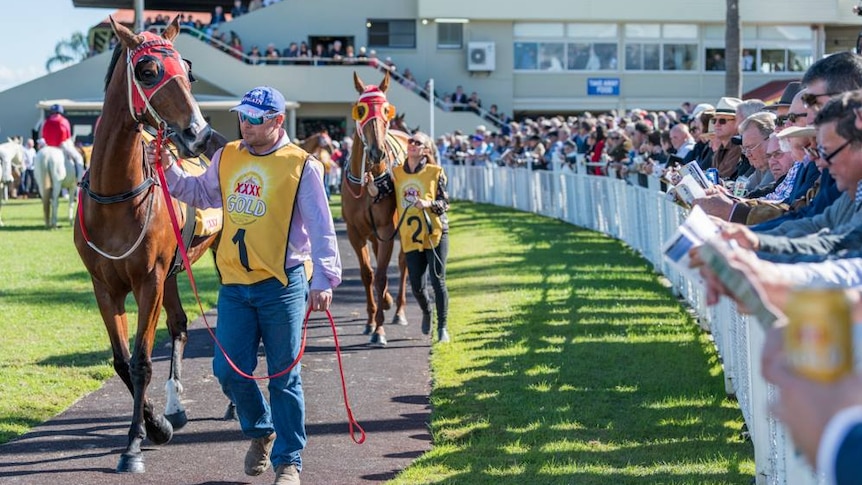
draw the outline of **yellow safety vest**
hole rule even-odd
[[[224,147],[220,158],[219,175],[225,217],[224,227],[216,255],[216,262],[224,284],[251,284],[275,277],[286,286],[288,281],[285,269],[288,237],[298,189],[308,154],[297,146],[289,144],[267,155],[257,156],[248,152],[246,148],[240,149],[240,141],[234,141]]]
[[[429,209],[423,210],[413,207],[413,203],[418,199],[431,201],[435,200],[439,178],[442,172],[442,167],[426,163],[422,169],[415,173],[407,173],[404,169],[404,165],[399,165],[392,169],[395,185],[396,205],[398,214],[403,216],[404,220],[399,230],[402,249],[406,252],[429,249],[438,245],[442,236],[442,223],[440,217]]]

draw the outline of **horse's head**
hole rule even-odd
[[[386,161],[387,154],[386,139],[389,123],[396,116],[395,107],[388,102],[385,94],[388,88],[390,80],[389,72],[387,70],[382,81],[379,85],[365,85],[354,71],[354,82],[359,98],[352,108],[352,117],[356,124],[356,131],[364,147],[366,158],[366,172],[370,165],[379,164]]]
[[[179,32],[178,16],[175,18],[161,36],[150,32],[135,33],[110,18],[111,25],[126,53],[126,77],[128,104],[133,118],[137,121],[146,123],[156,128],[167,128],[169,136],[183,157],[197,156],[205,150],[211,131],[191,93],[191,64],[184,60],[174,48],[172,42]]]

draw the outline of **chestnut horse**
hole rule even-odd
[[[184,426],[187,420],[179,397],[182,353],[187,339],[187,318],[180,301],[175,274],[169,272],[178,246],[169,216],[168,202],[178,207],[176,201],[167,202],[158,187],[153,166],[145,162],[143,151],[142,124],[165,130],[182,158],[200,155],[208,146],[212,133],[191,93],[189,68],[173,47],[172,41],[180,31],[176,17],[161,36],[147,32],[136,34],[111,19],[111,25],[119,41],[107,74],[103,112],[96,129],[90,169],[82,182],[82,192],[74,234],[74,241],[81,259],[91,276],[96,300],[112,346],[114,368],[133,396],[132,419],[128,434],[128,443],[118,462],[117,472],[143,473],[145,469],[141,447],[144,437],[158,445],[171,440],[173,429]],[[147,394],[152,372],[151,352],[162,305],[165,309],[173,345],[165,415],[157,415]],[[125,300],[131,291],[139,308],[133,347],[130,352]],[[212,245],[216,236],[194,239],[188,249],[190,260],[195,261]],[[183,211],[175,210],[183,224]]]
[[[342,183],[342,215],[346,225],[348,238],[359,260],[361,277],[366,293],[367,311],[366,334],[371,334],[371,344],[382,346],[387,344],[384,328],[384,310],[391,308],[393,300],[388,290],[388,267],[393,251],[396,234],[397,220],[395,197],[391,195],[374,204],[362,183],[363,175],[370,172],[375,179],[386,176],[392,165],[405,162],[407,134],[390,130],[388,126],[395,113],[395,108],[387,102],[385,94],[391,80],[387,71],[379,86],[364,84],[354,71],[354,84],[360,96],[352,111],[352,116],[356,123],[351,153]],[[399,255],[400,276],[396,312],[393,323],[406,325],[405,307],[406,299],[406,261],[402,251]],[[370,240],[376,259],[376,270],[372,270],[367,244]]]

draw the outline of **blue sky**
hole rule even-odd
[[[0,55],[0,91],[47,74],[44,63],[53,55],[55,46],[60,40],[70,38],[73,33],[80,31],[86,35],[88,29],[112,13],[114,9],[74,8],[72,0],[17,0],[3,3],[3,25],[0,29],[0,45],[3,51]]]

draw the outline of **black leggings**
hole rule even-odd
[[[429,297],[426,286],[426,272],[429,276],[434,293],[434,299],[436,306],[438,329],[447,327],[448,301],[448,292],[445,281],[445,264],[448,253],[448,233],[444,232],[437,248],[413,251],[405,253],[409,278],[413,294],[424,314],[431,311],[429,304]]]

